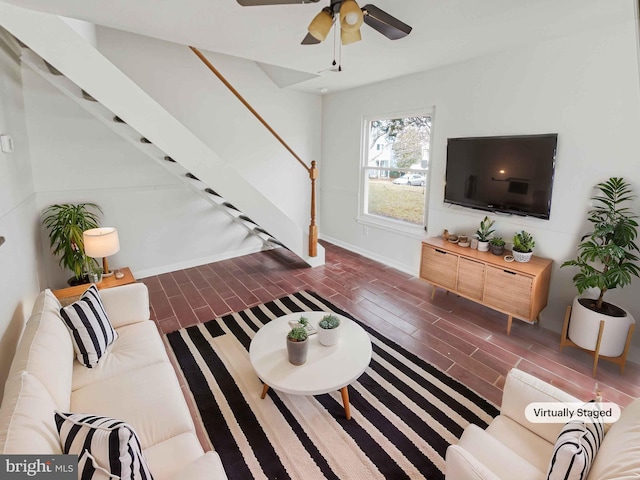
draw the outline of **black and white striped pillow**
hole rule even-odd
[[[550,463],[547,480],[581,480],[586,479],[604,437],[604,426],[602,422],[586,422],[578,420],[572,420],[565,425],[558,436]]]
[[[117,334],[111,325],[95,285],[91,285],[78,301],[61,309],[60,313],[66,325],[70,329],[75,350],[78,361],[89,368],[95,367],[100,359],[105,353],[109,345],[117,338]]]
[[[146,463],[139,440],[132,427],[121,421],[110,418],[85,414],[72,414],[55,412],[55,421],[64,454],[79,455],[78,479],[83,480],[94,480],[111,478],[133,480],[152,480],[152,476]]]

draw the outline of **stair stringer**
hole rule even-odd
[[[8,31],[73,82],[167,154],[200,179],[205,184],[210,186],[265,228],[284,245],[310,266],[324,265],[324,248],[318,244],[317,256],[309,257],[309,233],[304,230],[265,196],[225,163],[213,150],[176,119],[89,43],[57,16],[30,10],[0,2],[0,23]]]

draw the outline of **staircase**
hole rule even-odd
[[[219,156],[125,75],[57,16],[32,11],[0,2],[0,24],[16,38],[22,47],[21,56],[22,61],[106,126],[190,187],[215,208],[223,212],[246,229],[249,234],[260,238],[266,248],[286,247],[311,266],[324,265],[324,249],[318,244],[316,256],[309,256],[309,234],[236,172],[225,164]]]

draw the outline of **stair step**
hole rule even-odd
[[[206,188],[205,191],[206,192],[212,195],[217,196],[221,198],[222,198],[219,194],[212,189],[210,188]]]
[[[256,232],[261,233],[266,235],[271,236],[268,232],[261,227],[257,226],[257,227],[253,229]]]
[[[14,36],[13,37],[19,45],[20,47],[28,49],[29,47],[18,38]]]
[[[267,241],[273,244],[279,245],[280,246],[286,248],[286,246],[281,242],[274,238],[270,237]]]
[[[164,156],[164,160],[168,161],[169,162],[176,163],[176,162],[172,157],[168,156]]]
[[[194,180],[199,181],[199,180],[196,176],[191,173],[186,173],[185,175],[186,177]]]
[[[113,121],[117,123],[121,123],[125,124],[127,123],[118,116],[114,116],[113,119]]]
[[[141,143],[149,144],[153,143],[145,137],[141,137],[140,140]]]
[[[48,62],[47,61],[43,59],[44,62],[47,68],[52,74],[60,76],[63,75],[61,72]]]
[[[90,101],[96,102],[98,101],[87,92],[84,90],[82,90],[82,94],[83,98]]]
[[[228,202],[224,202],[221,204],[228,208],[236,211],[240,211],[239,209],[230,203]]]
[[[245,221],[254,224],[252,225],[257,225],[255,221],[243,214],[238,217],[238,218]]]

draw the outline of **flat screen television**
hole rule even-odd
[[[464,138],[449,138],[447,144],[446,184],[444,202],[482,210],[549,219],[556,153],[557,133],[537,135]]]

